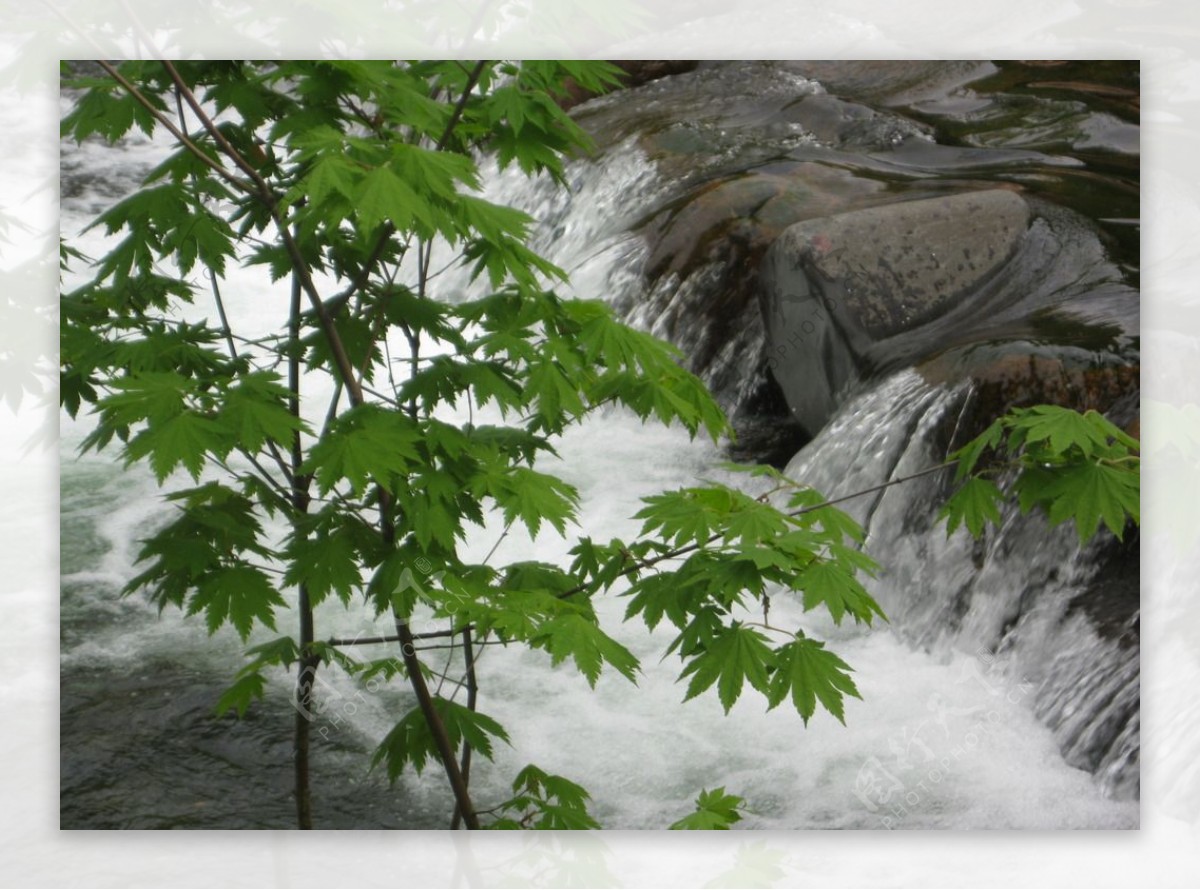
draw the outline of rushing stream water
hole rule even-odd
[[[1007,514],[1001,531],[979,545],[933,524],[941,483],[927,480],[854,501],[848,508],[868,527],[867,549],[886,569],[872,589],[892,620],[882,627],[837,626],[778,596],[771,612],[823,638],[852,666],[864,700],[848,700],[845,727],[822,713],[806,729],[795,714],[747,696],[724,718],[714,696],[683,704],[676,661],[661,658],[666,635],[619,623],[625,605],[616,597],[597,606],[610,631],[641,658],[645,674],[635,689],[619,677],[603,675],[593,694],[576,671],[551,668],[544,654],[490,647],[480,660],[481,709],[505,725],[514,741],[471,777],[477,801],[501,800],[514,772],[529,761],[583,783],[595,797],[595,817],[610,828],[660,828],[687,812],[699,788],[720,785],[748,799],[750,828],[1130,828],[1139,824],[1136,609],[1136,547],[1079,550],[1072,530]],[[570,273],[575,293],[610,298],[632,321],[680,342],[744,425],[775,423],[762,410],[763,326],[755,308],[740,326],[696,308],[726,280],[728,255],[677,262],[662,243],[684,235],[681,195],[738,165],[775,179],[798,165],[809,174],[807,201],[830,212],[871,206],[901,187],[930,192],[973,176],[993,181],[1012,176],[1050,196],[1068,179],[1089,174],[1100,183],[1070,207],[1099,221],[1125,286],[1136,287],[1136,248],[1126,176],[1137,156],[1128,123],[1078,101],[992,100],[959,87],[982,74],[973,62],[901,83],[897,72],[860,71],[869,84],[891,78],[892,97],[876,101],[881,110],[907,102],[908,114],[853,112],[850,134],[828,115],[764,124],[762,107],[826,94],[818,72],[768,65],[704,69],[583,106],[580,119],[607,138],[599,159],[572,163],[570,193],[505,173],[488,177],[489,197],[523,206],[541,221],[536,245]],[[243,721],[212,719],[211,707],[231,677],[241,647],[231,632],[208,638],[201,623],[116,593],[134,571],[136,540],[168,515],[148,472],[75,452],[88,424],[63,419],[61,822],[64,828],[270,828],[292,826],[290,677],[279,675]],[[810,442],[783,451],[789,473],[832,495],[851,493],[929,466],[945,455],[947,425],[963,412],[970,388],[896,366],[842,394],[839,408]],[[365,758],[410,702],[402,688],[366,694],[331,672],[319,690],[327,705],[317,726],[313,784],[318,827],[441,827],[449,813],[444,780],[432,770],[389,787]],[[710,477],[744,485],[717,467],[728,455],[713,445],[612,410],[569,432],[554,469],[582,493],[582,534],[634,536],[638,497]],[[63,146],[62,232],[70,238],[163,154],[163,145],[137,139],[117,149]],[[260,277],[235,270],[225,286],[232,314],[251,336],[275,323]],[[571,544],[545,531],[533,541],[505,537],[498,558],[561,560]],[[380,630],[326,603],[317,613],[321,636]],[[662,115],[689,102],[712,111],[683,125]],[[500,536],[494,524],[465,545],[481,558]],[[466,281],[450,272],[441,284],[450,300],[466,291]],[[1078,143],[1052,156],[1038,153],[1070,133]],[[94,257],[101,239],[91,232],[77,243]],[[1082,167],[1081,156],[1098,161],[1108,180]],[[757,209],[781,196],[756,191]],[[739,172],[737,189],[762,188]],[[1002,70],[989,75],[1005,89],[1013,87]]]

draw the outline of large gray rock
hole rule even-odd
[[[998,189],[887,205],[798,223],[785,231],[768,250],[763,267],[764,318],[768,340],[768,363],[798,421],[812,434],[830,417],[844,388],[870,368],[882,354],[877,345],[904,333],[907,351],[918,338],[910,333],[956,310],[969,295],[976,294],[1013,257],[1029,229],[1031,214],[1027,203],[1013,191]]]

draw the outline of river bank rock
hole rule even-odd
[[[997,415],[1014,406],[1045,402],[1106,412],[1138,390],[1138,294],[1108,256],[1100,233],[1078,214],[1009,189],[991,189],[896,203],[810,220],[789,227],[767,251],[761,278],[768,365],[799,423],[814,434],[856,385],[902,367],[915,367],[931,384],[973,384],[978,406]],[[1124,425],[1135,420],[1136,410],[1113,420]]]
[[[1069,132],[1054,130],[1041,142],[1013,129],[1030,110],[1061,111],[1061,91],[1031,99],[1004,91],[1046,72],[990,62],[768,62],[704,63],[679,71],[650,62],[642,85],[590,100],[571,112],[604,151],[632,145],[653,163],[659,183],[631,216],[646,249],[637,258],[643,289],[623,295],[615,307],[629,320],[675,343],[733,418],[763,428],[790,426],[791,434],[765,438],[799,446],[818,431],[852,388],[903,367],[917,367],[931,382],[984,384],[987,402],[1000,405],[1042,395],[1050,402],[1079,391],[1121,389],[1131,376],[1108,366],[1137,364],[1136,184],[1127,180],[1128,160],[1117,153],[1114,169],[1094,173],[1095,157],[1079,158]],[[1074,66],[1061,79],[1086,82],[1092,69]],[[1086,375],[1065,388],[1058,383],[1063,373]],[[1083,107],[1070,121],[1098,119]]]
[[[763,310],[768,338],[768,362],[799,422],[813,434],[824,424],[838,404],[839,393],[873,364],[872,348],[930,323],[974,296],[1015,254],[1028,229],[1032,214],[1023,198],[1009,190],[997,189],[886,205],[799,223],[788,228],[768,250],[763,269]]]
[[[968,381],[973,395],[958,421],[957,441],[961,444],[980,432],[996,417],[1015,407],[1027,407],[1038,404],[1055,404],[1081,411],[1096,410],[1137,438],[1139,432],[1140,366],[1114,356],[1071,347],[1046,345],[1028,341],[1015,341],[1007,343],[986,343],[948,351],[916,366],[916,370],[928,383],[952,385]]]

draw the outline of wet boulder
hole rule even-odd
[[[1026,407],[1038,404],[1056,404],[1080,411],[1097,410],[1136,437],[1140,403],[1140,365],[1132,363],[1136,356],[1066,345],[1023,340],[1001,342],[983,342],[949,350],[917,365],[915,369],[929,384],[953,384],[968,380],[973,396],[957,421],[959,438],[964,441],[981,431],[992,419],[1015,407]]]
[[[832,413],[844,388],[889,356],[880,346],[960,310],[964,301],[977,296],[1014,256],[1030,228],[1031,210],[1020,194],[1002,188],[885,205],[802,222],[788,228],[768,250],[763,269],[763,312],[768,341],[768,364],[801,425],[815,434]],[[908,336],[899,351],[908,352],[918,338]]]

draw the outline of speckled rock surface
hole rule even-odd
[[[807,273],[837,286],[844,320],[864,330],[873,340],[891,336],[940,314],[1011,258],[1029,225],[1030,215],[1026,202],[1013,191],[999,189],[889,205],[800,223],[785,231],[776,249]]]
[[[768,364],[800,424],[814,433],[831,415],[845,386],[863,374],[878,354],[875,345],[936,321],[976,294],[1017,252],[1030,228],[1031,210],[1023,198],[1010,190],[996,189],[886,205],[800,222],[786,229],[768,250],[762,269],[764,318],[768,339]]]

